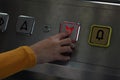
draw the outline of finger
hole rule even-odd
[[[75,44],[71,43],[73,44],[70,44],[71,48],[74,49],[75,49]]]
[[[69,38],[65,38],[67,39],[63,39],[60,41],[60,45],[64,46],[65,45],[70,45],[71,44],[72,46],[72,40]]]
[[[62,39],[63,39],[69,36],[69,34],[67,33],[60,33],[56,35],[57,38]]]
[[[63,53],[68,52],[72,52],[73,50],[72,51],[71,46],[63,46],[62,48],[61,46],[60,52]]]
[[[70,56],[66,56],[60,55],[57,57],[57,60],[63,61],[67,61],[70,60]]]

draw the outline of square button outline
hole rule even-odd
[[[32,35],[33,33],[33,32],[35,25],[35,17],[31,16],[23,15],[19,15],[17,20],[16,25],[17,26],[18,19],[21,18],[27,18],[25,19],[30,18],[32,18],[34,20],[32,26],[33,26],[30,31],[30,33],[23,33],[16,30],[17,33],[28,35]]]
[[[97,25],[96,26],[95,24],[91,26],[90,31],[88,42],[90,45],[94,46],[105,47],[109,47],[111,39],[112,32],[112,28],[109,26]],[[92,43],[90,42],[93,30],[93,29],[95,26],[103,28],[108,28],[110,30],[108,38],[108,41],[106,45],[99,44],[95,43]]]

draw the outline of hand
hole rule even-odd
[[[58,60],[62,61],[66,61],[70,59],[70,56],[64,56],[60,54],[62,53],[66,53],[67,52],[71,53],[72,52],[72,48],[71,45],[73,45],[71,39],[69,38],[65,38],[69,36],[69,34],[67,33],[60,33],[58,34],[53,36],[48,38],[48,39],[43,40],[36,43],[30,46],[33,50],[34,51],[37,58],[37,63],[44,63],[53,61]]]

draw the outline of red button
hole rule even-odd
[[[74,27],[69,27],[67,24],[66,27],[66,33],[67,31],[69,35],[71,35],[74,29]]]

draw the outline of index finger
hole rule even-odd
[[[63,39],[69,36],[70,35],[66,32],[62,32],[64,33],[60,33],[56,35],[57,38],[62,39]]]

